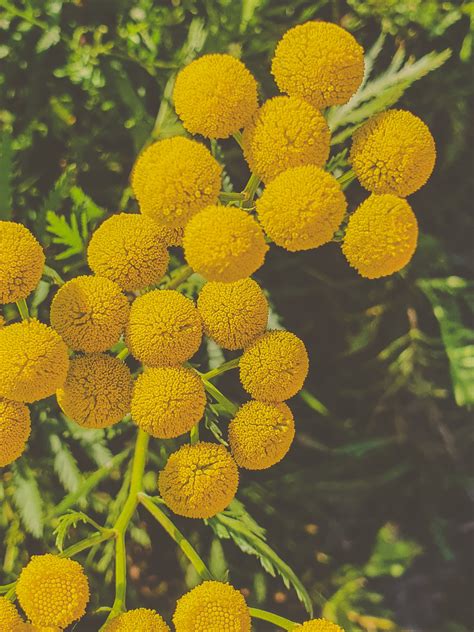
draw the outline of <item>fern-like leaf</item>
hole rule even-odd
[[[69,448],[61,439],[58,435],[52,434],[50,437],[50,444],[54,457],[54,469],[57,474],[60,481],[67,492],[76,492],[83,478],[76,461]]]
[[[44,530],[44,520],[43,503],[37,482],[34,474],[24,460],[13,463],[13,483],[14,487],[13,498],[15,504],[19,512],[23,524],[27,532],[37,538],[41,538]]]

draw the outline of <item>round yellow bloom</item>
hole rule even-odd
[[[213,138],[226,138],[239,130],[248,123],[258,106],[257,93],[257,82],[242,62],[232,56],[224,54],[210,54],[193,61],[178,74],[174,89],[173,96],[176,112],[183,122],[184,127],[191,133]]]
[[[3,632],[23,632],[25,625],[14,604],[3,596],[0,596],[0,629]]]
[[[253,172],[267,183],[280,173],[291,167],[310,164],[322,167],[328,159],[330,148],[330,132],[325,119],[320,112],[307,102],[297,97],[278,96],[269,100],[258,110],[251,123],[245,129],[243,135],[244,156]]]
[[[88,263],[93,272],[98,275],[110,279],[118,284],[123,290],[130,291],[141,289],[159,282],[167,270],[169,258],[161,229],[156,223],[144,215],[120,213],[109,218],[95,231],[89,244],[87,252]]]
[[[298,392],[302,387],[308,372],[309,364],[307,352],[304,344],[297,336],[290,332],[276,330],[265,333],[244,351],[239,364],[240,370],[240,379],[244,388],[253,398],[264,401],[279,402],[290,398]]]
[[[410,195],[425,184],[433,171],[436,158],[436,149],[434,140],[429,129],[424,122],[410,112],[401,110],[388,110],[371,118],[354,133],[350,157],[353,168],[360,182],[368,190],[376,194],[389,193],[403,197]]]
[[[286,32],[278,44],[272,62],[272,73],[280,90],[292,96],[298,96],[310,102],[314,107],[321,109],[331,105],[339,105],[347,102],[360,86],[364,73],[364,54],[362,48],[350,33],[335,24],[321,21],[312,21],[292,28]]]
[[[31,429],[30,414],[28,409],[23,403],[11,401],[0,397],[0,467],[3,467],[13,462],[24,452],[25,446],[30,434]]]
[[[170,632],[170,629],[163,619],[155,610],[143,608],[138,608],[126,612],[115,618],[107,624],[106,632]]]
[[[347,227],[342,247],[343,252],[350,265],[356,269],[361,276],[372,279],[390,275],[402,269],[411,259],[416,249],[418,236],[418,226],[416,218],[410,206],[407,201],[390,194],[378,195],[372,194],[361,204],[351,216]]]
[[[194,370],[183,367],[160,367],[158,368],[149,368],[138,377],[134,387],[131,411],[132,417],[136,424],[148,433],[157,438],[174,438],[188,432],[203,417],[206,401],[204,387],[201,379]]]
[[[183,227],[193,215],[208,205],[216,202],[220,191],[222,169],[206,147],[201,143],[182,137],[173,137],[152,144],[139,156],[133,170],[131,180],[132,188],[138,201],[141,213],[151,218],[164,227],[173,228]]]
[[[265,241],[263,232],[255,220],[243,210],[235,207],[209,206],[194,217],[185,228],[184,237],[184,247],[186,260],[193,269],[209,280],[232,282],[250,276],[263,264],[268,247]]]
[[[266,329],[268,317],[268,302],[263,292],[258,284],[249,277],[232,283],[215,282],[209,282],[204,285],[198,297],[197,306],[202,318],[205,334],[212,338],[223,348],[233,350],[243,348],[249,344]]]
[[[295,627],[292,629],[296,632],[298,631],[305,632],[345,632],[340,626],[325,619],[313,619]]]
[[[90,596],[88,580],[81,565],[73,560],[49,554],[32,556],[30,561],[20,574],[17,585],[17,594],[20,605],[30,620],[36,625],[65,627],[83,616]]]
[[[313,165],[306,165],[289,169],[283,172],[267,185],[261,197],[257,201],[256,206],[259,219],[268,236],[278,245],[290,251],[298,251],[316,248],[330,241],[343,220],[347,205],[346,199],[337,180],[322,169]]]
[[[92,352],[106,351],[118,341],[124,330],[129,314],[129,302],[117,284],[109,279],[98,276],[79,276],[64,284],[57,292],[52,302],[50,315],[52,327],[58,332],[69,347],[77,351]]]
[[[67,378],[62,388],[57,390],[57,400],[65,415],[82,426],[88,428],[103,428],[113,425],[122,419],[130,410],[133,383],[129,369],[122,361],[106,354],[99,353],[77,357],[71,360]]]
[[[191,358],[199,348],[202,337],[202,325],[200,316],[192,300],[184,296],[176,290],[154,290],[136,299],[132,305],[129,322],[126,332],[126,342],[132,354],[143,363],[149,366],[158,366],[182,364]]]
[[[251,622],[250,611],[242,594],[229,584],[216,581],[205,581],[183,596],[178,600],[175,612],[173,616],[173,622],[177,632],[251,632]]]
[[[69,360],[67,347],[59,335],[53,329],[33,318],[32,320],[12,324],[0,329],[0,396],[13,400],[31,403],[54,394],[65,381],[69,365]]]
[[[42,247],[29,230],[21,224],[7,221],[0,221],[0,303],[11,303],[27,297],[37,286],[42,274],[45,262],[45,257]]]
[[[239,467],[254,470],[259,470],[268,468],[280,461],[287,453],[293,440],[295,433],[294,419],[290,409],[285,403],[275,403],[255,401],[251,401],[244,404],[238,411],[229,426],[229,441],[233,456]]]
[[[222,444],[200,442],[193,445],[185,444],[175,453],[171,454],[164,469],[160,472],[158,484],[160,493],[168,507],[176,514],[190,518],[209,518],[224,510],[233,499],[237,491],[239,478],[237,465],[230,454]]]

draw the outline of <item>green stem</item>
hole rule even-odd
[[[163,289],[176,289],[190,277],[194,272],[190,266],[185,265],[178,269],[177,274],[165,285]]]
[[[142,492],[138,494],[140,503],[145,507],[164,529],[180,548],[203,580],[209,580],[214,578],[202,559],[191,544],[167,516],[155,503],[152,498]]]
[[[233,201],[242,201],[246,199],[246,197],[244,193],[240,192],[221,192],[219,195],[219,199],[224,202]]]
[[[23,321],[24,320],[29,320],[30,317],[28,307],[25,299],[23,298],[24,299],[19,299],[16,303],[19,313]]]
[[[207,372],[201,375],[202,379],[209,380],[225,372],[234,368],[238,367],[240,360],[240,356],[224,363],[218,367]]]
[[[123,347],[120,352],[116,355],[116,358],[120,360],[125,360],[130,354],[130,352],[128,348],[127,347]]]
[[[340,176],[336,178],[336,179],[341,186],[341,187],[344,191],[349,185],[356,177],[356,175],[352,169],[351,169],[346,172]]]
[[[102,529],[102,531],[93,535],[74,544],[67,548],[58,555],[62,558],[67,558],[72,557],[82,551],[92,547],[105,541],[110,539],[115,536],[115,531],[112,529]]]
[[[62,278],[54,269],[49,266],[45,265],[44,268],[43,274],[49,278],[56,284],[60,286],[64,284],[65,282]]]
[[[253,202],[256,192],[261,181],[259,177],[256,174],[252,173],[245,187],[242,192],[245,196],[245,199],[249,202]]]
[[[260,619],[271,623],[278,627],[282,628],[285,630],[293,630],[297,624],[283,617],[267,611],[256,608],[250,608],[250,613],[252,617]]]
[[[192,427],[192,428],[190,432],[190,441],[191,445],[194,445],[199,442],[199,422]]]
[[[236,141],[241,149],[243,149],[242,134],[240,131],[238,131],[233,134],[233,137]]]
[[[202,376],[200,377],[203,381],[205,389],[211,396],[229,412],[229,414],[233,415],[238,411],[238,406],[230,400],[218,389],[211,383]]]

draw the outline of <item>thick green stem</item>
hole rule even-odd
[[[244,193],[236,192],[221,192],[219,195],[219,199],[223,202],[238,201],[242,201],[246,199],[246,197]]]
[[[242,193],[245,195],[245,199],[249,202],[253,202],[256,192],[261,181],[259,177],[256,174],[252,173]]]
[[[209,380],[225,372],[234,368],[238,367],[240,361],[240,357],[233,359],[224,363],[218,367],[209,371],[201,375],[202,379]]]
[[[180,268],[175,276],[165,285],[163,289],[176,289],[190,277],[194,272],[190,266],[186,265]]]
[[[103,529],[101,532],[93,534],[93,535],[74,544],[67,548],[59,554],[59,557],[66,558],[74,556],[82,551],[92,547],[105,541],[110,539],[115,536],[115,531],[112,529]]]
[[[16,303],[19,313],[23,321],[24,320],[29,320],[30,316],[29,314],[29,310],[25,299],[23,298],[24,299],[19,299]]]
[[[128,348],[127,347],[123,347],[120,352],[116,355],[117,359],[121,360],[125,360],[130,354],[130,352]]]
[[[297,624],[285,618],[270,612],[256,608],[250,608],[250,613],[252,617],[260,619],[271,623],[278,627],[282,628],[285,630],[293,630]]]

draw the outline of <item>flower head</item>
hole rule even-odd
[[[102,428],[110,426],[121,420],[130,410],[132,387],[132,379],[129,369],[122,361],[107,354],[98,353],[76,357],[72,359],[65,383],[57,392],[57,400],[65,415],[82,426],[88,428]]]
[[[203,287],[199,295],[197,304],[199,312],[202,318],[205,333],[216,341],[222,348],[234,350],[244,348],[265,330],[268,318],[268,303],[263,292],[257,283],[249,277],[232,283],[226,283],[215,281],[208,282]]]
[[[4,632],[23,632],[25,625],[14,604],[10,600],[3,596],[0,596],[0,629]]]
[[[132,188],[139,204],[141,213],[148,216],[162,226],[169,228],[182,228],[192,216],[205,207],[217,201],[221,183],[221,167],[203,144],[183,137],[173,137],[152,144],[139,156],[133,170],[131,180]]]
[[[263,264],[268,247],[265,242],[264,234],[257,222],[247,213],[243,210],[235,207],[209,206],[194,217],[185,228],[184,239],[184,247],[186,260],[193,269],[201,274],[208,280],[231,282],[250,276]]]
[[[288,168],[308,164],[312,164],[322,167],[329,157],[330,132],[324,116],[307,102],[297,97],[277,96],[267,101],[255,114],[252,121],[245,129],[243,135],[244,155],[252,171],[267,183],[280,173]]]
[[[224,510],[230,503],[236,494],[238,483],[238,468],[233,458],[223,445],[212,443],[200,442],[193,445],[185,444],[178,451],[171,454],[164,469],[159,474],[159,491],[165,502],[174,513],[190,518],[209,518]]]
[[[27,297],[37,286],[43,271],[45,260],[44,252],[40,244],[26,227],[18,223],[7,221],[0,221],[0,303],[11,303]]]
[[[193,61],[178,74],[174,89],[173,96],[176,112],[183,122],[184,127],[191,133],[213,138],[226,138],[239,130],[247,124],[258,106],[257,93],[257,82],[241,61],[227,54],[210,54]]]
[[[403,197],[412,194],[426,183],[432,173],[436,158],[436,149],[434,140],[428,127],[418,117],[407,111],[399,110],[388,110],[371,118],[354,133],[350,157],[353,168],[360,182],[367,190],[378,194],[389,193]]]
[[[65,627],[83,616],[90,596],[88,580],[81,565],[75,561],[50,554],[32,556],[30,561],[23,569],[19,577],[17,585],[17,595],[22,608],[30,620],[36,625]]]
[[[89,266],[95,274],[109,279],[117,283],[123,290],[130,291],[140,289],[158,283],[167,270],[169,258],[162,229],[153,221],[144,215],[120,213],[109,218],[95,231],[88,246],[87,255]]]
[[[33,318],[32,320],[12,324],[0,329],[0,396],[13,400],[30,403],[52,395],[65,381],[69,365],[69,360],[67,348],[60,336],[53,329]]]
[[[238,466],[252,470],[259,470],[268,468],[280,461],[289,450],[295,434],[294,420],[290,408],[284,403],[274,403],[257,401],[253,400],[244,404],[229,424],[229,441],[232,452]]]
[[[52,302],[50,315],[52,327],[58,332],[69,347],[77,351],[92,352],[106,351],[118,341],[124,330],[129,314],[129,302],[117,284],[109,279],[98,276],[79,276],[64,284],[57,292]]]
[[[378,195],[372,194],[361,204],[351,216],[347,227],[342,247],[343,252],[350,265],[356,269],[361,276],[372,279],[390,275],[402,269],[411,259],[416,249],[418,234],[418,227],[416,217],[407,201],[390,194]]]
[[[29,409],[23,403],[11,401],[0,397],[0,467],[3,467],[13,462],[24,452],[25,446],[30,434],[31,428]]]
[[[184,595],[178,600],[173,620],[177,632],[251,632],[251,621],[249,609],[242,594],[229,584],[215,581],[205,581]]]
[[[123,613],[111,620],[106,627],[106,632],[170,632],[170,629],[161,616],[154,610],[143,608],[138,608]]]
[[[295,632],[344,632],[344,630],[338,625],[325,619],[314,619],[306,622],[300,625],[297,625],[294,629]]]
[[[184,363],[194,355],[200,346],[202,335],[202,325],[200,316],[192,300],[184,296],[176,290],[155,290],[137,298],[132,305],[129,322],[126,332],[126,341],[131,352],[135,357],[148,366],[176,365]]]
[[[253,342],[244,352],[239,363],[240,371],[240,379],[244,388],[253,398],[264,401],[277,402],[288,399],[297,393],[302,387],[308,372],[309,364],[307,352],[304,344],[297,336],[290,332],[276,330],[267,332]]]
[[[337,180],[330,174],[315,165],[306,165],[286,170],[268,184],[256,205],[259,219],[268,236],[278,245],[290,251],[305,250],[318,247],[330,241],[342,222],[347,205],[346,199]]]
[[[157,438],[173,438],[188,432],[203,417],[206,401],[204,387],[201,379],[194,370],[183,367],[159,367],[146,369],[138,378],[134,387],[131,411],[134,422],[148,433]]]
[[[363,50],[350,33],[335,24],[321,21],[311,21],[288,30],[278,44],[272,62],[272,72],[280,90],[292,96],[298,96],[310,102],[314,107],[321,109],[328,106],[346,103],[359,87],[364,76],[364,63]]]

